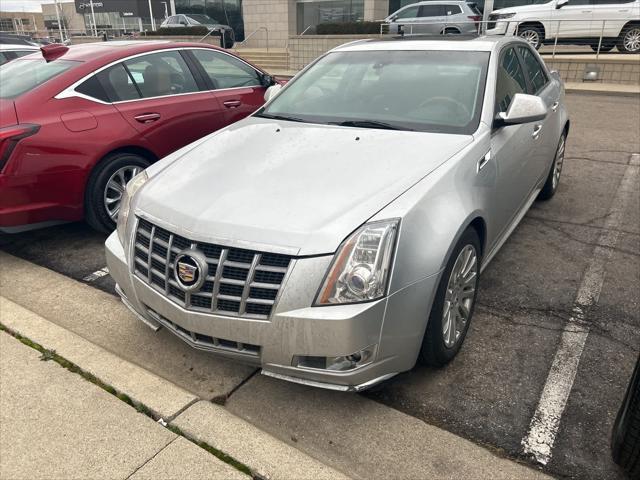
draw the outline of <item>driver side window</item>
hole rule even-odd
[[[523,69],[513,47],[509,47],[502,53],[498,67],[496,87],[496,113],[506,111],[516,93],[527,93],[527,87]]]
[[[207,75],[210,79],[215,89],[222,89],[242,87],[261,86],[260,76],[258,72],[250,66],[238,59],[229,55],[210,50],[204,50],[194,49],[192,52],[196,59],[202,66]]]

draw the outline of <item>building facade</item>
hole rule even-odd
[[[44,23],[43,14],[39,12],[10,12],[0,11],[0,32],[3,32],[17,34],[29,34],[38,31],[44,30]]]

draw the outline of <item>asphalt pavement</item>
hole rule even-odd
[[[482,276],[477,311],[460,355],[445,369],[417,367],[362,395],[337,394],[289,384],[257,375],[255,369],[193,351],[166,332],[153,335],[131,317],[113,320],[102,312],[100,327],[63,317],[58,321],[77,333],[207,399],[224,402],[231,411],[338,469],[366,447],[366,441],[354,441],[355,436],[336,428],[341,418],[356,433],[356,421],[373,422],[383,414],[371,414],[368,401],[442,428],[533,466],[541,466],[523,450],[523,441],[529,437],[533,418],[546,408],[541,396],[555,385],[549,383],[549,370],[557,367],[558,356],[572,321],[580,292],[593,290],[589,273],[595,269],[599,283],[597,294],[581,320],[586,334],[576,362],[575,376],[553,438],[550,460],[541,469],[559,477],[623,479],[622,474],[610,460],[609,442],[611,427],[640,348],[640,187],[637,175],[640,149],[640,98],[568,94],[567,100],[572,122],[561,186],[550,202],[536,203]],[[114,295],[114,283],[104,272],[103,237],[79,222],[0,238],[0,249]],[[356,471],[361,476],[377,466],[375,460],[361,454]],[[387,452],[391,445],[376,445]],[[402,436],[382,438],[399,441]]]

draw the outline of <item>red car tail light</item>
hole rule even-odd
[[[33,135],[39,131],[41,125],[29,124],[21,124],[8,127],[0,128],[0,173],[8,161],[17,143],[22,139]]]

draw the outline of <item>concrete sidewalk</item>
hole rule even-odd
[[[0,478],[11,480],[45,478],[74,479],[114,478],[127,479],[163,478],[242,479],[249,476],[145,416],[101,388],[62,367],[54,361],[43,361],[39,352],[25,345],[5,332],[0,333]]]

